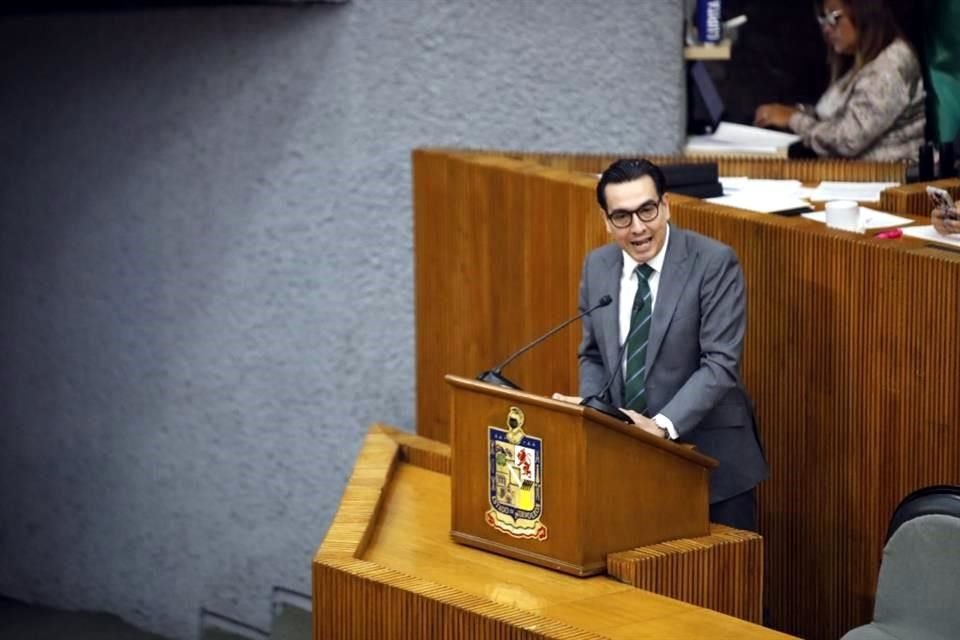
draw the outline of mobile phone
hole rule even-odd
[[[932,203],[935,208],[942,208],[948,217],[957,217],[958,213],[953,199],[948,191],[934,186],[927,186],[926,191]]]

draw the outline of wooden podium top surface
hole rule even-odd
[[[588,407],[552,399],[548,397],[526,392],[493,385],[456,375],[448,374],[443,377],[449,384],[457,388],[470,390],[507,399],[512,399],[539,406],[546,407],[554,411],[579,416],[586,416],[592,421],[654,447],[665,450],[671,454],[710,469],[718,466],[717,461],[697,451],[691,446],[680,445],[671,441],[650,435],[633,425],[626,423]]]
[[[620,639],[633,638],[702,638],[708,629],[710,638],[785,638],[792,637],[725,615],[632,587],[605,576],[577,578],[454,543],[449,534],[451,512],[450,477],[401,458],[392,467],[367,535],[367,543],[358,550],[357,560],[421,583],[420,592],[443,593],[442,600],[469,602],[484,609],[532,614],[529,619],[554,628],[558,625],[588,633],[576,637]],[[404,434],[400,436],[407,443],[424,439]],[[374,477],[364,472],[365,493]],[[339,535],[336,521],[326,542]],[[321,547],[314,562],[322,562],[325,547]],[[348,517],[342,504],[337,520]],[[369,438],[390,433],[372,431]],[[351,498],[349,486],[343,502]],[[359,462],[353,478],[361,471]]]

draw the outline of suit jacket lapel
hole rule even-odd
[[[688,252],[687,239],[681,230],[671,227],[669,242],[659,282],[656,302],[650,328],[646,358],[646,370],[649,374],[654,363],[680,298],[690,274],[693,261],[691,256]]]
[[[607,262],[607,271],[603,280],[609,284],[609,294],[613,299],[613,303],[597,311],[603,314],[597,321],[598,325],[603,327],[603,343],[602,347],[606,362],[615,364],[620,347],[619,339],[620,289],[620,283],[623,266],[622,253],[618,246],[616,251],[612,252]]]

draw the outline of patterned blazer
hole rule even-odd
[[[925,115],[925,93],[920,65],[911,47],[900,38],[889,45],[873,60],[858,70],[850,70],[830,86],[813,109],[807,108],[790,116],[789,127],[801,137],[802,141],[819,155],[882,161],[917,160],[919,148],[924,142],[926,120]]]

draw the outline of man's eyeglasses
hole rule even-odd
[[[817,15],[816,18],[821,28],[829,27],[831,28],[835,28],[844,14],[841,10],[835,10],[822,15]]]
[[[657,218],[662,200],[663,199],[659,199],[655,202],[648,202],[637,209],[630,211],[616,210],[608,215],[608,218],[614,227],[623,229],[631,226],[634,214],[643,222],[650,222]]]

